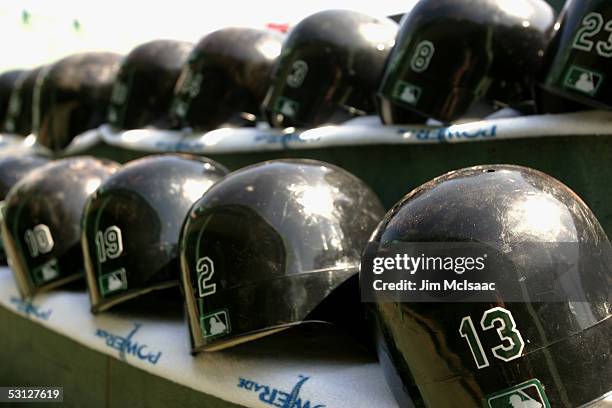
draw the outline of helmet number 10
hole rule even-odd
[[[511,312],[506,309],[500,307],[496,307],[486,311],[481,318],[480,325],[483,330],[490,330],[495,328],[500,339],[501,343],[491,349],[491,352],[496,358],[506,362],[519,358],[522,354],[525,344],[521,334],[517,328]],[[489,366],[490,364],[473,322],[470,316],[465,316],[461,321],[459,332],[461,337],[465,338],[478,368],[481,369]]]
[[[24,238],[30,254],[32,258],[36,258],[41,254],[49,253],[54,247],[54,242],[50,230],[46,224],[38,224],[32,229],[28,229],[25,233]]]

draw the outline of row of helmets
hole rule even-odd
[[[323,11],[304,18],[285,35],[257,29],[225,28],[207,35],[196,45],[165,39],[139,45],[124,58],[112,53],[87,53],[70,56],[50,65],[19,74],[11,71],[0,76],[0,100],[2,131],[26,135],[34,131],[40,144],[56,151],[65,148],[73,137],[106,121],[118,130],[151,127],[205,131],[226,126],[251,126],[264,118],[274,127],[309,127],[342,122],[354,116],[378,114],[384,123],[421,123],[431,119],[444,122],[487,116],[501,107],[510,107],[521,113],[570,111],[611,107],[606,77],[612,46],[607,36],[611,9],[606,2],[569,0],[559,19],[545,0],[484,0],[470,1],[422,0],[397,24],[389,19],[379,19],[347,10]]]
[[[610,265],[602,255],[599,267],[583,272],[588,302],[542,303],[519,302],[419,304],[383,301],[361,305],[356,277],[364,248],[368,253],[396,242],[476,241],[500,245],[527,241],[582,242],[604,250],[610,243],[589,208],[570,189],[538,171],[512,166],[485,166],[448,173],[414,190],[386,214],[370,188],[344,170],[323,162],[296,160],[269,161],[230,173],[220,164],[206,158],[183,155],[145,157],[124,166],[86,156],[53,161],[32,156],[0,158],[3,241],[20,290],[25,297],[85,278],[94,313],[140,300],[178,297],[186,307],[193,351],[213,351],[265,336],[307,320],[339,324],[367,345],[370,331],[389,383],[401,406],[460,407],[482,406],[487,397],[522,384],[536,384],[537,398],[525,387],[509,394],[505,406],[529,406],[529,399],[541,398],[542,406],[578,407],[602,399],[612,388]],[[210,33],[196,46],[164,40],[140,45],[123,59],[107,52],[73,55],[39,71],[1,76],[0,84],[15,83],[6,110],[5,131],[27,135],[33,129],[40,144],[59,151],[75,136],[106,121],[119,130],[143,127],[209,129],[225,126],[250,126],[263,116],[274,126],[316,126],[378,111],[384,123],[422,122],[428,118],[451,122],[466,115],[487,115],[503,103],[529,113],[534,93],[542,112],[608,107],[605,79],[609,7],[602,1],[569,1],[559,20],[543,0],[420,1],[399,25],[346,11],[325,11],[303,19],[286,37],[260,30],[230,28]],[[478,360],[459,328],[467,315],[478,320],[487,314],[495,328],[477,336],[486,365]],[[526,278],[529,286],[557,273],[564,254],[551,252],[550,270]],[[362,320],[363,305],[368,309],[370,329]]]
[[[506,390],[534,388],[515,395],[536,398],[553,407],[598,406],[612,389],[611,319],[612,260],[610,243],[594,214],[579,197],[566,186],[544,173],[520,166],[502,165],[478,166],[447,173],[411,191],[386,214],[376,195],[360,180],[341,168],[320,161],[289,159],[258,163],[230,173],[220,164],[204,157],[176,154],[149,156],[123,165],[84,156],[51,161],[26,157],[0,160],[0,185],[7,192],[1,213],[4,246],[20,292],[26,297],[86,279],[93,314],[132,305],[136,300],[151,305],[163,299],[184,304],[193,352],[221,350],[305,323],[333,323],[370,349],[375,349],[400,406],[475,407]],[[530,294],[558,289],[567,267],[567,251],[563,245],[549,245],[543,259],[531,264],[531,252],[520,247],[498,261],[510,259],[519,272],[509,278],[529,289],[522,300],[508,300],[500,291],[496,301],[478,302],[439,299],[436,303],[402,302],[380,296],[372,303],[361,303],[359,284],[360,265],[392,245],[414,242],[483,242],[505,255],[510,244],[573,243],[590,248],[578,258],[581,301],[531,302]],[[465,332],[465,321],[482,317],[482,332]],[[31,170],[17,182],[5,175],[17,170]]]

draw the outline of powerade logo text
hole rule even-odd
[[[285,147],[291,142],[304,142],[301,138],[299,133],[289,133],[285,134],[263,134],[257,135],[254,139],[255,143],[274,144],[280,144]]]
[[[264,385],[248,379],[240,378],[237,387],[240,389],[254,393],[258,396],[259,400],[271,406],[282,408],[323,408],[327,405],[313,403],[309,400],[303,400],[299,394],[301,389],[310,377],[300,376],[297,382],[289,392],[279,390],[268,385]]]
[[[155,365],[160,359],[162,355],[162,351],[156,352],[152,352],[148,350],[149,346],[145,344],[141,344],[132,339],[142,325],[138,323],[134,323],[134,328],[125,336],[110,333],[102,329],[97,329],[95,335],[98,337],[105,339],[105,346],[118,350],[120,359],[125,361],[127,355],[132,355],[140,360],[148,362]]]
[[[48,320],[52,312],[52,309],[44,310],[40,309],[40,307],[35,305],[29,300],[24,300],[14,296],[10,296],[10,302],[15,305],[16,309],[20,312],[32,317],[42,320]]]
[[[429,129],[423,128],[404,128],[398,129],[398,133],[410,133],[414,134],[417,140],[436,140],[440,142],[444,142],[456,140],[491,139],[497,137],[497,125],[479,128],[471,130],[463,130],[459,127],[454,126]]]

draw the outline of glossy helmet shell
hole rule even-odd
[[[533,99],[532,86],[551,37],[555,20],[554,10],[543,0],[421,0],[403,19],[397,40],[388,62],[380,88],[382,120],[386,123],[394,123],[393,118],[385,114],[390,105],[398,105],[427,117],[447,122],[461,118],[475,102],[486,97],[507,104],[518,103]]]
[[[0,201],[3,201],[7,196],[11,188],[21,179],[27,175],[31,171],[48,163],[49,159],[43,157],[30,155],[23,155],[19,156],[5,156],[0,158]]]
[[[363,182],[344,170],[326,163],[312,160],[276,160],[253,165],[232,173],[213,187],[192,207],[181,232],[181,261],[182,283],[186,300],[193,351],[220,349],[267,335],[303,322],[314,321],[329,321],[330,316],[323,312],[313,316],[317,308],[337,289],[357,274],[361,250],[384,211],[377,197]],[[359,293],[355,284],[356,302],[338,301],[335,309],[344,321],[359,313]]]
[[[224,28],[208,34],[196,45],[183,69],[176,86],[174,99],[171,110],[176,126],[198,130],[210,130],[225,126],[252,126],[260,116],[261,105],[269,84],[272,67],[280,52],[283,35],[271,31],[248,28]]]
[[[497,272],[494,279],[507,279],[526,289],[523,301],[507,301],[499,291],[497,302],[468,302],[466,297],[450,304],[443,296],[433,303],[399,302],[378,297],[371,309],[378,327],[380,361],[399,402],[409,399],[408,391],[415,380],[427,407],[481,406],[492,395],[532,380],[541,383],[551,407],[576,407],[600,398],[612,389],[612,376],[609,341],[612,328],[611,307],[610,243],[594,215],[582,200],[566,186],[544,173],[520,166],[492,165],[474,167],[451,172],[424,184],[407,195],[387,214],[370,240],[364,254],[368,259],[389,245],[415,242],[478,243],[497,250],[497,254],[504,253],[521,272],[505,274],[512,269],[491,268]],[[574,244],[591,250],[578,252],[580,266],[586,260],[589,267],[580,269],[580,284],[584,301],[546,301],[531,302],[535,294],[568,289],[562,283],[567,256],[564,244]],[[469,316],[480,329],[481,316],[502,310],[510,319],[505,326],[494,321],[496,330],[478,330],[480,348],[489,357],[485,364],[478,365],[468,343],[460,331],[463,321]],[[551,244],[543,255],[547,262],[536,265],[524,250],[507,252],[507,247],[527,243],[531,245]],[[522,339],[517,343],[502,330],[511,323]],[[512,356],[496,357],[509,350],[514,352]],[[487,262],[494,262],[492,251]]]
[[[191,206],[208,189],[228,172],[223,166],[207,158],[195,156],[173,154],[151,156],[130,162],[114,175],[104,182],[87,203],[83,219],[82,242],[90,297],[94,314],[117,304],[155,290],[178,286],[179,277],[178,244],[180,228]]]
[[[6,132],[23,136],[27,136],[31,134],[33,130],[33,114],[34,92],[37,79],[44,67],[39,67],[23,73],[18,78],[10,97],[4,123],[4,129]]]
[[[113,87],[108,114],[108,122],[117,129],[130,129],[143,128],[149,125],[155,125],[159,127],[167,127],[169,110],[175,84],[190,51],[194,47],[190,43],[171,40],[155,40],[140,45],[131,51],[123,60]]]
[[[119,66],[120,58],[118,54],[103,52],[90,52],[71,55],[59,60],[43,72],[35,90],[34,132],[37,138],[37,142],[43,146],[55,151],[59,151],[65,148],[73,138],[87,130],[95,128],[105,121],[113,83]]]
[[[19,156],[18,157],[8,156],[0,158],[0,211],[4,201],[9,191],[17,182],[31,171],[48,163],[48,159],[41,157],[27,155]],[[6,264],[6,257],[1,239],[0,240],[0,264]]]
[[[19,77],[27,71],[24,70],[12,70],[4,72],[0,76],[0,133],[5,131],[4,125],[8,110],[10,97],[12,92],[15,88],[18,82]]]
[[[25,297],[33,295],[38,292],[56,287],[83,277],[83,266],[80,242],[80,222],[87,197],[109,176],[119,168],[119,164],[89,157],[75,157],[51,162],[34,170],[18,182],[10,191],[5,201],[2,220],[3,239],[9,262],[13,269],[20,292]]]
[[[393,46],[397,32],[397,24],[389,19],[379,19],[348,10],[326,10],[308,16],[292,28],[283,46],[282,52],[274,71],[272,82],[264,106],[270,125],[277,127],[313,127],[324,124],[340,123],[352,117],[376,113],[376,94],[386,60]]]

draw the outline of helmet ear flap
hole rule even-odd
[[[363,346],[369,350],[373,350],[373,340],[370,332],[367,328],[365,304],[361,300],[358,273],[349,277],[320,302],[314,310],[307,315],[306,321],[325,321],[333,324],[342,330],[349,334]]]

